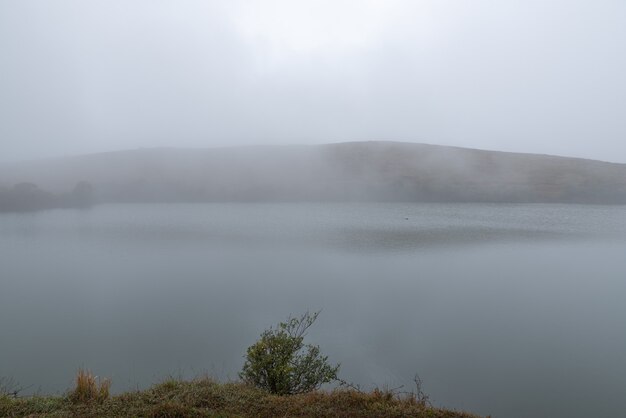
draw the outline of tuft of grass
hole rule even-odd
[[[110,379],[101,379],[99,378],[89,371],[82,368],[78,370],[75,380],[75,387],[70,396],[71,400],[76,403],[102,402],[108,399],[110,395],[110,389],[111,383]]]
[[[183,418],[190,417],[196,415],[194,409],[189,406],[174,402],[166,402],[155,405],[151,410],[149,416],[151,418]]]

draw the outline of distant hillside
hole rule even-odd
[[[312,146],[262,146],[204,149],[145,149],[96,154],[4,165],[0,167],[0,188],[9,188],[18,183],[34,183],[41,189],[56,193],[72,189],[76,183],[84,181],[92,185],[97,200],[105,202],[288,201],[314,200],[420,201],[429,202],[548,202],[626,204],[626,165],[579,159],[539,155],[485,151],[451,147],[396,142],[355,142]]]

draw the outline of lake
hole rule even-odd
[[[0,376],[11,377],[30,389],[26,392],[61,393],[72,385],[76,369],[83,366],[112,379],[114,392],[144,387],[170,376],[190,377],[207,374],[223,380],[237,378],[246,350],[266,327],[305,311],[323,311],[307,337],[335,362],[341,363],[340,376],[367,389],[377,386],[409,391],[416,372],[423,381],[423,388],[435,405],[502,417],[621,417],[626,407],[626,206],[368,203],[324,204],[300,203],[226,204],[103,205],[89,210],[58,210],[29,214],[0,214]]]

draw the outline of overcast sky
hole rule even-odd
[[[168,1],[0,0],[0,160],[19,160],[52,156],[156,146],[199,147],[251,144],[307,144],[360,140],[398,140],[500,150],[556,154],[626,162],[626,0],[480,0],[370,1],[360,0]]]

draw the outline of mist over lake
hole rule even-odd
[[[308,203],[211,203],[199,204],[104,205],[85,210],[54,210],[28,214],[0,214],[0,371],[29,387],[28,392],[61,393],[68,388],[78,367],[85,366],[112,379],[114,392],[145,387],[169,375],[191,377],[206,373],[221,379],[237,378],[247,348],[266,327],[305,310],[323,310],[309,337],[334,361],[341,363],[341,377],[369,389],[377,385],[410,387],[414,374],[418,372],[434,404],[502,417],[617,417],[626,407],[625,318],[626,268],[626,207],[546,204]]]
[[[626,1],[358,0],[72,0],[36,1],[0,0],[0,409],[0,417],[83,417],[530,418],[626,418]]]

